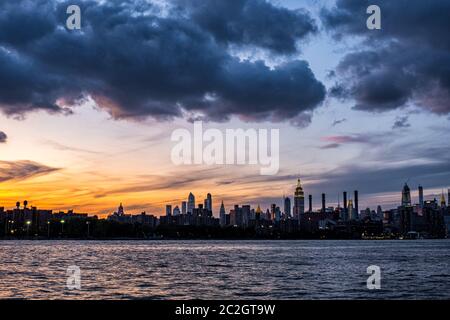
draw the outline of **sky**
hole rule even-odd
[[[302,179],[305,194],[313,194],[314,207],[320,207],[320,193],[327,193],[327,205],[336,205],[343,191],[360,190],[360,208],[382,206],[385,210],[399,205],[403,184],[408,181],[417,202],[417,186],[422,184],[427,198],[437,197],[450,186],[450,125],[450,74],[449,1],[437,0],[430,3],[418,0],[402,1],[238,0],[78,1],[8,0],[0,2],[0,206],[11,207],[18,201],[27,200],[33,206],[103,215],[112,213],[122,201],[127,213],[164,214],[165,204],[180,205],[192,191],[201,204],[208,192],[212,193],[215,215],[222,200],[228,210],[237,203],[268,208],[272,202],[282,207],[283,195],[292,197],[298,176]],[[205,129],[280,129],[280,169],[277,175],[261,176],[257,165],[174,165],[171,160],[171,133],[178,128],[193,129],[192,120],[203,120]],[[371,3],[381,7],[382,30],[368,30],[366,9]],[[66,9],[72,3],[81,7],[81,30],[68,30]]]

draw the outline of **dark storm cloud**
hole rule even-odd
[[[220,121],[226,120],[235,115],[247,120],[266,120],[277,121],[301,119],[310,121],[307,115],[323,101],[325,94],[324,86],[317,80],[305,61],[293,60],[269,69],[262,61],[243,61],[229,54],[224,44],[249,45],[264,48],[276,53],[292,52],[296,41],[313,32],[313,22],[306,13],[290,11],[269,5],[263,1],[237,1],[234,8],[220,12],[224,20],[233,22],[242,34],[221,36],[202,20],[206,14],[201,8],[187,7],[183,10],[176,6],[163,15],[159,8],[145,1],[107,1],[100,3],[88,0],[79,2],[82,12],[82,31],[69,31],[65,29],[66,7],[74,2],[21,1],[0,2],[0,109],[6,114],[21,115],[29,111],[43,109],[52,112],[70,112],[70,107],[63,110],[63,106],[71,106],[90,96],[115,118],[129,118],[136,119],[148,117],[167,119],[189,115]],[[260,28],[259,13],[268,19],[273,16],[281,19],[270,18],[272,32]],[[284,25],[292,29],[284,39],[279,33]],[[23,25],[10,17],[10,13],[28,22]],[[202,6],[214,8],[217,2],[207,0]],[[234,10],[241,12],[237,17]],[[218,8],[210,14],[217,14]]]
[[[255,46],[266,49],[278,54],[289,54],[296,53],[298,49],[297,43],[308,36],[317,32],[317,27],[315,22],[307,12],[300,10],[290,10],[280,7],[276,7],[270,3],[264,0],[236,0],[232,1],[214,0],[207,1],[201,0],[178,0],[177,2],[180,6],[189,12],[191,17],[204,29],[211,33],[218,41],[227,44],[250,46]]]
[[[0,131],[0,143],[6,143],[7,139],[7,135],[2,131]]]
[[[429,111],[439,114],[450,114],[450,38],[448,34],[450,23],[448,16],[450,9],[450,2],[445,0],[437,0],[432,3],[420,0],[402,1],[394,1],[380,0],[375,3],[381,7],[382,30],[368,30],[366,26],[366,8],[373,3],[369,1],[337,0],[335,8],[322,11],[322,18],[326,28],[338,38],[354,37],[355,35],[363,37],[364,42],[361,50],[347,54],[337,67],[337,74],[341,80],[330,90],[330,94],[343,99],[353,98],[356,102],[355,109],[369,111],[380,112],[403,107],[410,103],[414,103]]]
[[[22,180],[41,175],[49,174],[58,170],[59,169],[46,166],[36,162],[23,160],[24,161],[0,161],[0,182],[3,182],[11,180]]]

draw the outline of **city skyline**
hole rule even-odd
[[[200,206],[211,211],[214,217],[219,218],[223,207],[227,214],[235,205],[248,205],[253,208],[261,208],[261,211],[273,211],[274,204],[277,208],[282,208],[281,212],[292,218],[297,219],[299,215],[308,212],[320,212],[330,208],[336,209],[340,208],[346,210],[348,205],[355,209],[356,215],[368,209],[373,210],[380,208],[383,210],[392,210],[401,205],[422,205],[426,201],[438,201],[442,202],[443,198],[445,204],[450,206],[450,188],[447,188],[445,193],[443,188],[439,194],[425,194],[423,186],[419,185],[416,190],[411,190],[406,182],[403,187],[401,197],[397,192],[398,200],[397,205],[390,207],[382,207],[379,203],[372,207],[361,205],[358,190],[350,191],[341,191],[337,202],[328,202],[328,194],[322,193],[316,197],[304,191],[299,177],[295,190],[292,194],[285,194],[279,199],[268,204],[261,202],[257,202],[249,203],[240,201],[226,204],[222,198],[214,196],[210,193],[206,194],[205,198],[199,197],[190,192],[186,198],[164,203],[163,208],[159,211],[153,211],[136,209],[132,207],[127,207],[126,200],[122,201],[118,205],[118,210],[114,211],[117,207],[112,208],[109,212],[102,214],[84,211],[79,213],[87,214],[91,216],[97,215],[102,219],[114,213],[124,214],[125,210],[130,210],[132,215],[138,215],[143,212],[159,217],[170,215],[174,215],[175,210],[180,214],[192,214],[193,210]],[[10,208],[29,207],[33,207],[45,210],[53,210],[56,212],[75,212],[74,208],[65,209],[61,208],[52,208],[42,207],[25,199],[21,201],[16,199]],[[300,204],[298,212],[296,210],[296,203]],[[5,209],[9,206],[1,205],[0,206]],[[406,192],[409,198],[405,199]],[[314,201],[315,197],[319,199]],[[301,190],[300,194],[297,190]]]
[[[432,7],[421,1],[409,1],[406,13],[402,4],[391,1],[377,1],[383,12],[382,30],[368,30],[365,23],[367,3],[350,1],[282,0],[267,1],[245,0],[217,5],[196,6],[196,1],[147,1],[148,10],[143,13],[135,1],[123,1],[127,5],[119,6],[114,2],[79,1],[82,15],[81,32],[64,29],[67,1],[2,1],[0,11],[6,14],[0,18],[0,205],[13,208],[17,199],[27,199],[31,205],[107,215],[122,201],[132,211],[164,212],[166,203],[186,202],[184,188],[203,199],[209,191],[229,204],[243,202],[268,207],[276,201],[281,208],[283,195],[294,194],[291,182],[301,175],[306,195],[313,194],[314,207],[320,207],[321,193],[327,194],[327,203],[336,206],[342,190],[360,190],[359,207],[394,207],[398,202],[398,191],[407,180],[416,199],[419,183],[426,189],[426,197],[438,197],[450,184],[450,167],[448,130],[450,121],[448,60],[449,56],[448,19],[439,18],[450,9],[447,1],[436,1]],[[262,177],[254,166],[175,166],[170,160],[172,132],[179,128],[192,129],[192,120],[205,120],[204,127],[223,131],[229,128],[280,129],[280,170],[276,176]],[[224,21],[230,21],[236,28],[228,29]],[[119,19],[120,27],[107,29]],[[215,201],[213,211],[218,212],[220,203]],[[16,41],[10,34],[24,35]],[[217,18],[219,29],[210,25]],[[251,12],[263,12],[250,19]],[[24,18],[30,23],[16,24]]]

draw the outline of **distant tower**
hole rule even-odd
[[[309,204],[309,213],[312,213],[313,209],[312,208],[312,195],[310,195],[308,196]]]
[[[377,216],[379,219],[383,219],[383,213],[382,208],[379,204],[377,207]]]
[[[192,214],[193,212],[194,207],[195,209],[195,196],[191,193],[193,192],[191,192],[188,197],[187,208],[187,213]]]
[[[402,191],[402,200],[401,205],[405,207],[406,206],[411,206],[411,200],[410,189],[407,184],[406,182],[405,184]]]
[[[422,209],[424,204],[423,188],[420,184],[418,188],[419,194],[419,204]]]
[[[284,200],[284,213],[286,216],[287,217],[291,217],[291,201],[289,197],[285,197]]]
[[[174,206],[176,207],[173,209],[173,215],[176,216],[180,215],[180,210],[178,206]]]
[[[294,219],[299,220],[304,213],[304,192],[301,184],[301,180],[299,178],[298,181],[294,196]]]
[[[442,208],[446,207],[445,197],[444,194],[443,190],[442,190],[440,202]]]
[[[119,216],[123,216],[124,214],[124,209],[122,204],[121,202],[118,208],[118,212],[117,212]]]
[[[16,202],[16,208],[19,209],[20,209],[20,202]]]
[[[183,214],[187,214],[187,203],[186,201],[182,201],[181,206],[182,204],[182,208],[181,213]]]
[[[345,190],[343,193],[343,203],[344,215],[346,214],[347,210],[347,193]]]
[[[271,216],[271,220],[275,220],[276,212],[276,208],[277,208],[276,204],[271,204],[271,212],[270,210]]]
[[[357,217],[359,214],[359,205],[358,190],[355,190],[354,193],[354,207],[356,214]]]
[[[26,209],[28,204],[28,202],[26,199],[23,203],[24,207],[24,209]]]
[[[209,192],[207,195],[205,206],[206,209],[212,212],[212,196]]]
[[[347,213],[345,216],[345,220],[349,220],[353,219],[354,215],[354,211],[355,209],[353,207],[353,202],[350,198],[350,200],[348,200],[348,204]]]
[[[448,198],[447,203],[449,207],[450,205],[450,189],[448,189]]]
[[[225,226],[226,224],[226,213],[223,201],[222,202],[220,208],[219,214],[220,220],[220,226]]]
[[[325,193],[322,193],[322,207],[321,211],[324,212],[326,211],[326,197]]]
[[[258,206],[255,212],[255,218],[256,220],[260,220],[261,218],[262,211],[259,204],[258,205]]]
[[[168,216],[168,217],[172,215],[172,206],[170,205],[166,205],[166,216]]]

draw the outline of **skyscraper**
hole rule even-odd
[[[206,209],[211,211],[212,213],[212,196],[209,192],[207,195],[205,206]]]
[[[347,193],[345,190],[343,193],[343,202],[344,214],[346,214],[347,208]]]
[[[356,214],[357,217],[359,214],[359,205],[358,190],[355,190],[354,193],[354,207]]]
[[[445,198],[443,190],[442,191],[441,197],[440,201],[441,207],[445,207],[446,205]]]
[[[299,220],[304,213],[304,193],[303,188],[302,188],[300,179],[298,179],[298,181],[294,196],[294,219]]]
[[[187,203],[186,201],[182,201],[181,206],[182,204],[182,208],[181,212],[182,214],[186,214],[187,212]]]
[[[187,212],[188,214],[192,214],[195,207],[195,197],[191,192],[188,197],[187,206]]]
[[[124,209],[122,204],[121,202],[118,208],[117,214],[120,216],[123,216],[124,214]]]
[[[275,220],[276,208],[277,207],[276,204],[271,204],[271,212],[270,210],[271,216],[271,220]]]
[[[402,200],[401,205],[404,206],[411,206],[411,200],[410,189],[407,184],[406,182],[405,184],[402,191]]]
[[[173,209],[173,215],[176,216],[180,215],[180,210],[178,206],[174,206],[176,207]]]
[[[448,198],[447,203],[449,207],[450,205],[450,189],[448,189]]]
[[[420,208],[423,208],[424,203],[423,188],[420,184],[418,188],[419,194],[419,202]]]
[[[312,213],[313,209],[312,211],[312,195],[310,195],[308,196],[309,202],[309,213]]]
[[[220,226],[225,226],[226,224],[226,213],[223,201],[222,202],[220,207],[219,216],[220,220],[219,223],[220,221]]]
[[[355,210],[353,207],[353,202],[350,198],[350,200],[348,200],[348,204],[347,213],[345,216],[345,220],[347,221],[353,219],[354,214],[354,210]]]
[[[170,205],[166,205],[166,216],[171,216],[172,214],[172,206]]]
[[[322,206],[321,211],[324,212],[326,211],[326,197],[325,193],[322,193]]]
[[[291,217],[291,201],[289,197],[285,197],[284,200],[284,213],[286,216],[287,217]]]

